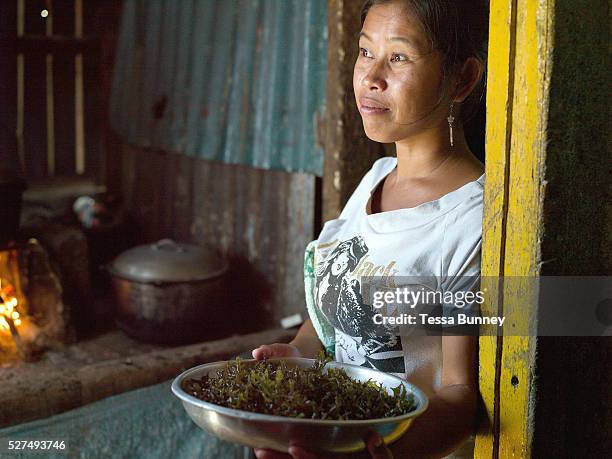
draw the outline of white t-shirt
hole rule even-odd
[[[436,200],[411,208],[368,214],[367,207],[372,193],[378,185],[397,165],[396,158],[385,157],[378,160],[364,177],[338,218],[325,223],[317,241],[315,253],[315,305],[335,328],[335,357],[337,361],[370,367],[405,377],[429,393],[439,385],[441,365],[441,336],[406,336],[401,333],[377,334],[371,327],[373,315],[376,311],[369,300],[364,302],[363,282],[371,276],[390,280],[416,276],[429,278],[431,289],[446,291],[468,290],[474,286],[465,284],[467,276],[480,276],[480,268],[484,175]]]

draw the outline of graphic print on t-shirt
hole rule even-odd
[[[383,332],[380,326],[376,326],[373,319],[375,312],[373,307],[364,303],[362,295],[360,279],[355,272],[360,260],[365,257],[369,250],[361,235],[339,243],[330,254],[316,268],[315,297],[320,309],[337,331],[336,353],[342,353],[342,360],[351,363],[394,373],[403,373],[405,368],[400,338]]]

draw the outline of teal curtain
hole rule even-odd
[[[305,172],[322,175],[323,155],[315,136],[315,117],[324,105],[327,55],[327,0],[125,0],[115,68],[110,113],[112,127],[128,143],[196,156],[202,158],[263,168]]]

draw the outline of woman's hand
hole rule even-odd
[[[273,343],[275,344],[263,345],[257,348],[252,351],[252,355],[254,359],[259,360],[267,359],[271,358],[294,357],[302,357],[302,353],[295,345],[291,344],[277,343]]]
[[[254,449],[254,452],[257,459],[320,459],[315,454],[311,453],[300,447],[296,446],[290,446],[288,454],[266,449]]]
[[[310,452],[303,448],[298,446],[290,446],[288,454],[266,449],[255,449],[254,452],[257,459],[325,459],[326,457],[340,459],[345,455],[319,456],[314,453]],[[372,433],[368,438],[366,443],[367,447],[367,451],[372,459],[393,459],[393,454],[384,443],[383,439],[377,433]],[[348,457],[355,457],[353,456],[345,456]]]
[[[307,319],[298,331],[294,339],[289,344],[278,343],[263,345],[252,351],[252,356],[257,360],[261,360],[265,358],[299,357],[308,358],[316,358],[319,352],[324,350],[310,319]]]

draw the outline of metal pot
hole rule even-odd
[[[226,276],[228,269],[227,262],[211,248],[174,242],[168,239],[163,239],[154,244],[138,246],[120,254],[108,267],[117,303],[116,322],[128,335],[143,341],[168,344],[182,344],[221,337],[228,331],[227,296]]]

